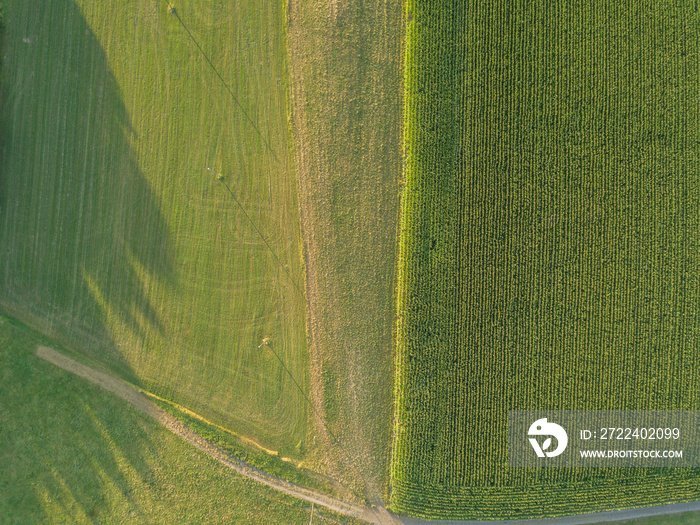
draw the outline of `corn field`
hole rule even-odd
[[[445,519],[543,517],[692,500],[700,495],[700,473],[695,469],[508,469],[506,428],[508,410],[603,410],[700,409],[700,156],[698,2],[614,1],[590,2],[407,0],[405,6],[404,186],[402,192],[398,278],[394,443],[391,473],[393,511],[421,517]]]

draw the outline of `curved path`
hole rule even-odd
[[[90,381],[113,393],[144,413],[163,425],[169,430],[227,467],[245,476],[291,496],[325,507],[339,513],[374,523],[379,523],[377,514],[370,508],[351,504],[295,484],[269,474],[227,454],[221,449],[185,427],[175,418],[161,409],[133,386],[108,374],[85,365],[50,348],[40,345],[37,349],[37,355],[63,369]]]
[[[515,524],[540,525],[581,525],[671,514],[693,511],[700,511],[700,501],[599,513],[550,519],[498,521],[434,521],[392,516],[381,506],[371,508],[352,504],[333,498],[321,493],[292,483],[267,473],[231,456],[183,425],[179,421],[156,405],[135,387],[106,373],[80,363],[48,347],[38,346],[36,355],[63,369],[90,381],[113,393],[158,422],[177,435],[222,464],[238,473],[286,494],[329,509],[339,513],[379,525],[393,525],[402,523],[408,525],[511,525]]]

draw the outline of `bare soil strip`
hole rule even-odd
[[[322,506],[339,513],[374,523],[381,523],[372,509],[347,503],[273,476],[227,454],[222,450],[184,426],[172,416],[162,410],[134,387],[105,373],[80,363],[48,347],[38,346],[37,355],[63,369],[96,384],[123,399],[139,410],[163,425],[169,430],[224,465],[240,474],[288,495]]]

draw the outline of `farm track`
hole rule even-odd
[[[227,454],[221,449],[187,428],[173,417],[158,407],[136,388],[125,382],[115,378],[106,373],[82,364],[46,346],[37,346],[37,356],[63,369],[87,380],[113,393],[156,421],[178,436],[223,465],[248,478],[293,497],[322,506],[336,512],[372,523],[383,524],[397,523],[386,513],[382,516],[369,508],[347,503],[271,475]]]
[[[486,522],[473,520],[461,521],[434,521],[391,516],[384,508],[373,509],[347,503],[273,476],[231,456],[183,425],[173,417],[158,407],[135,387],[108,374],[80,363],[46,346],[37,346],[37,356],[67,371],[85,379],[113,393],[156,421],[178,436],[208,455],[223,465],[248,478],[291,496],[319,505],[339,513],[381,525],[386,525],[402,523],[409,525],[430,525],[434,524],[475,525]],[[496,521],[487,522],[495,524],[521,523],[531,525],[580,525],[672,514],[700,510],[700,501],[624,510],[550,519]]]

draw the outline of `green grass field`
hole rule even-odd
[[[157,395],[160,404],[201,435],[267,471],[349,500],[377,503],[390,494],[392,511],[417,517],[455,519],[548,517],[698,499],[700,469],[591,469],[509,470],[506,463],[508,409],[700,409],[700,166],[698,9],[695,2],[608,0],[598,3],[414,0],[278,2],[201,0],[99,3],[82,0],[53,0],[39,7],[30,2],[0,0],[0,313],[0,338],[0,522],[309,523],[310,506],[260,486],[222,467],[110,394],[35,357],[36,336]],[[698,513],[632,523],[695,523]],[[320,511],[312,523],[355,523],[351,519]],[[173,408],[180,404],[213,424]]]
[[[698,469],[575,469],[509,470],[506,463],[508,409],[699,409],[700,363],[698,320],[700,316],[700,185],[698,157],[698,13],[693,3],[607,1],[599,5],[558,2],[463,2],[459,1],[406,2],[405,109],[405,190],[402,196],[395,401],[396,415],[392,469],[392,508],[400,513],[433,518],[506,518],[552,516],[697,499],[700,489]]]
[[[0,444],[0,464],[2,468],[0,479],[0,515],[3,523],[259,523],[308,524],[311,517],[310,504],[284,495],[241,476],[219,464],[112,394],[35,356],[37,342],[21,325],[0,316]],[[360,523],[316,507],[312,523]]]
[[[254,0],[231,4],[196,1],[179,2],[171,14],[166,1],[103,3],[57,0],[38,8],[23,1],[6,2],[0,137],[3,161],[0,177],[0,303],[3,309],[74,349],[95,358],[125,378],[287,456],[303,458],[310,434],[308,406],[287,370],[306,392],[309,384],[300,231],[292,151],[289,143],[284,1],[261,4]],[[207,168],[224,176],[223,184]],[[258,348],[265,336],[272,344]]]

